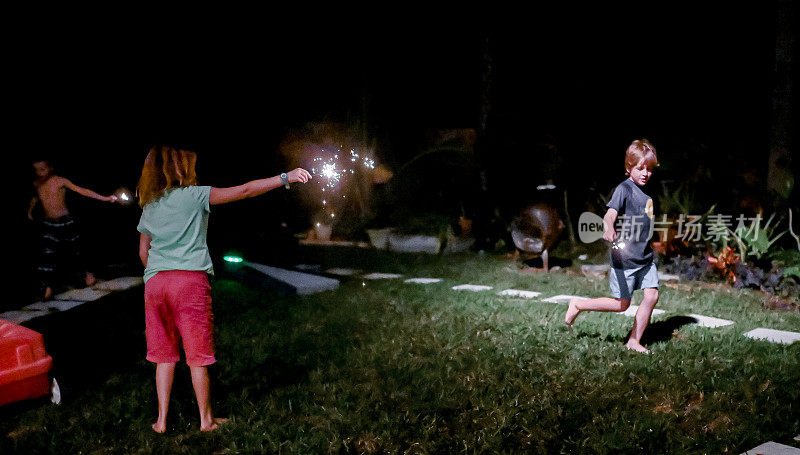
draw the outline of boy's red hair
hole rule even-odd
[[[149,203],[157,200],[164,195],[165,191],[171,188],[197,185],[197,180],[195,168],[197,158],[194,152],[167,146],[154,146],[150,150],[145,160],[141,175],[137,187],[140,207],[144,207]]]
[[[639,163],[644,158],[649,166],[654,167],[658,167],[658,162],[655,147],[646,139],[639,140],[634,140],[629,146],[626,151],[625,163],[626,175],[629,175],[631,169]]]

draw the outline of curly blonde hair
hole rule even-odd
[[[168,146],[155,146],[150,149],[143,166],[142,173],[137,186],[137,193],[139,200],[139,206],[142,207],[162,197],[168,189],[189,186],[198,184],[195,168],[197,159],[197,155],[193,152]]]
[[[642,139],[640,140],[634,140],[629,146],[626,151],[625,163],[626,175],[629,175],[631,169],[639,163],[643,158],[646,159],[647,165],[651,167],[658,167],[658,162],[655,147],[646,139]]]

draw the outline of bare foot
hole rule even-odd
[[[92,286],[96,283],[96,279],[94,275],[90,272],[87,272],[85,278],[85,282],[87,286]]]
[[[626,345],[627,350],[633,350],[641,353],[648,354],[651,352],[638,342],[630,339],[629,340]]]
[[[53,294],[52,288],[48,286],[46,288],[42,297],[42,301],[46,301],[50,300]]]
[[[218,428],[219,425],[225,424],[228,420],[227,418],[213,418],[211,424],[206,426],[204,426],[201,422],[201,431],[212,431]]]
[[[166,423],[164,422],[157,422],[153,424],[152,423],[152,427],[155,432],[160,434],[165,432],[166,428]]]
[[[569,299],[570,300],[568,309],[565,316],[565,322],[568,326],[572,326],[576,317],[582,311],[576,307],[576,302],[581,299],[575,298]]]

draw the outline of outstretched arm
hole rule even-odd
[[[150,235],[142,233],[140,236],[139,256],[142,263],[146,268],[149,255],[150,244],[152,239]]]
[[[63,185],[67,188],[80,194],[84,196],[103,201],[108,202],[113,202],[117,200],[116,196],[103,196],[88,189],[73,184],[69,179],[63,178]]]
[[[282,182],[279,176],[267,178],[254,180],[238,186],[225,188],[211,188],[209,199],[210,205],[222,204],[231,202],[260,195],[272,190],[282,185]],[[302,168],[298,168],[291,171],[287,174],[289,182],[307,182],[311,177],[309,172]]]

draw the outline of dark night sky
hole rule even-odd
[[[283,165],[277,154],[278,143],[290,129],[310,121],[347,119],[364,114],[380,143],[384,157],[399,164],[421,150],[426,129],[477,126],[481,84],[481,42],[488,35],[492,65],[492,112],[489,120],[493,178],[501,189],[519,192],[539,182],[524,177],[537,165],[536,145],[547,133],[556,137],[572,185],[595,181],[610,186],[625,177],[618,170],[625,147],[633,138],[648,137],[655,143],[667,171],[687,165],[687,156],[726,170],[734,166],[766,166],[772,77],[774,12],[770,1],[747,9],[682,6],[614,10],[605,5],[577,11],[538,8],[522,17],[490,23],[444,22],[355,25],[336,21],[282,25],[276,16],[261,22],[246,15],[178,24],[147,20],[132,25],[110,22],[89,27],[63,27],[40,34],[34,31],[16,36],[12,44],[16,79],[10,90],[15,118],[9,142],[24,152],[15,155],[14,182],[24,189],[14,203],[23,210],[29,195],[30,157],[43,154],[54,157],[62,172],[79,184],[109,192],[121,183],[134,187],[147,146],[158,140],[178,141],[199,151],[202,184],[225,185],[277,173]]]

